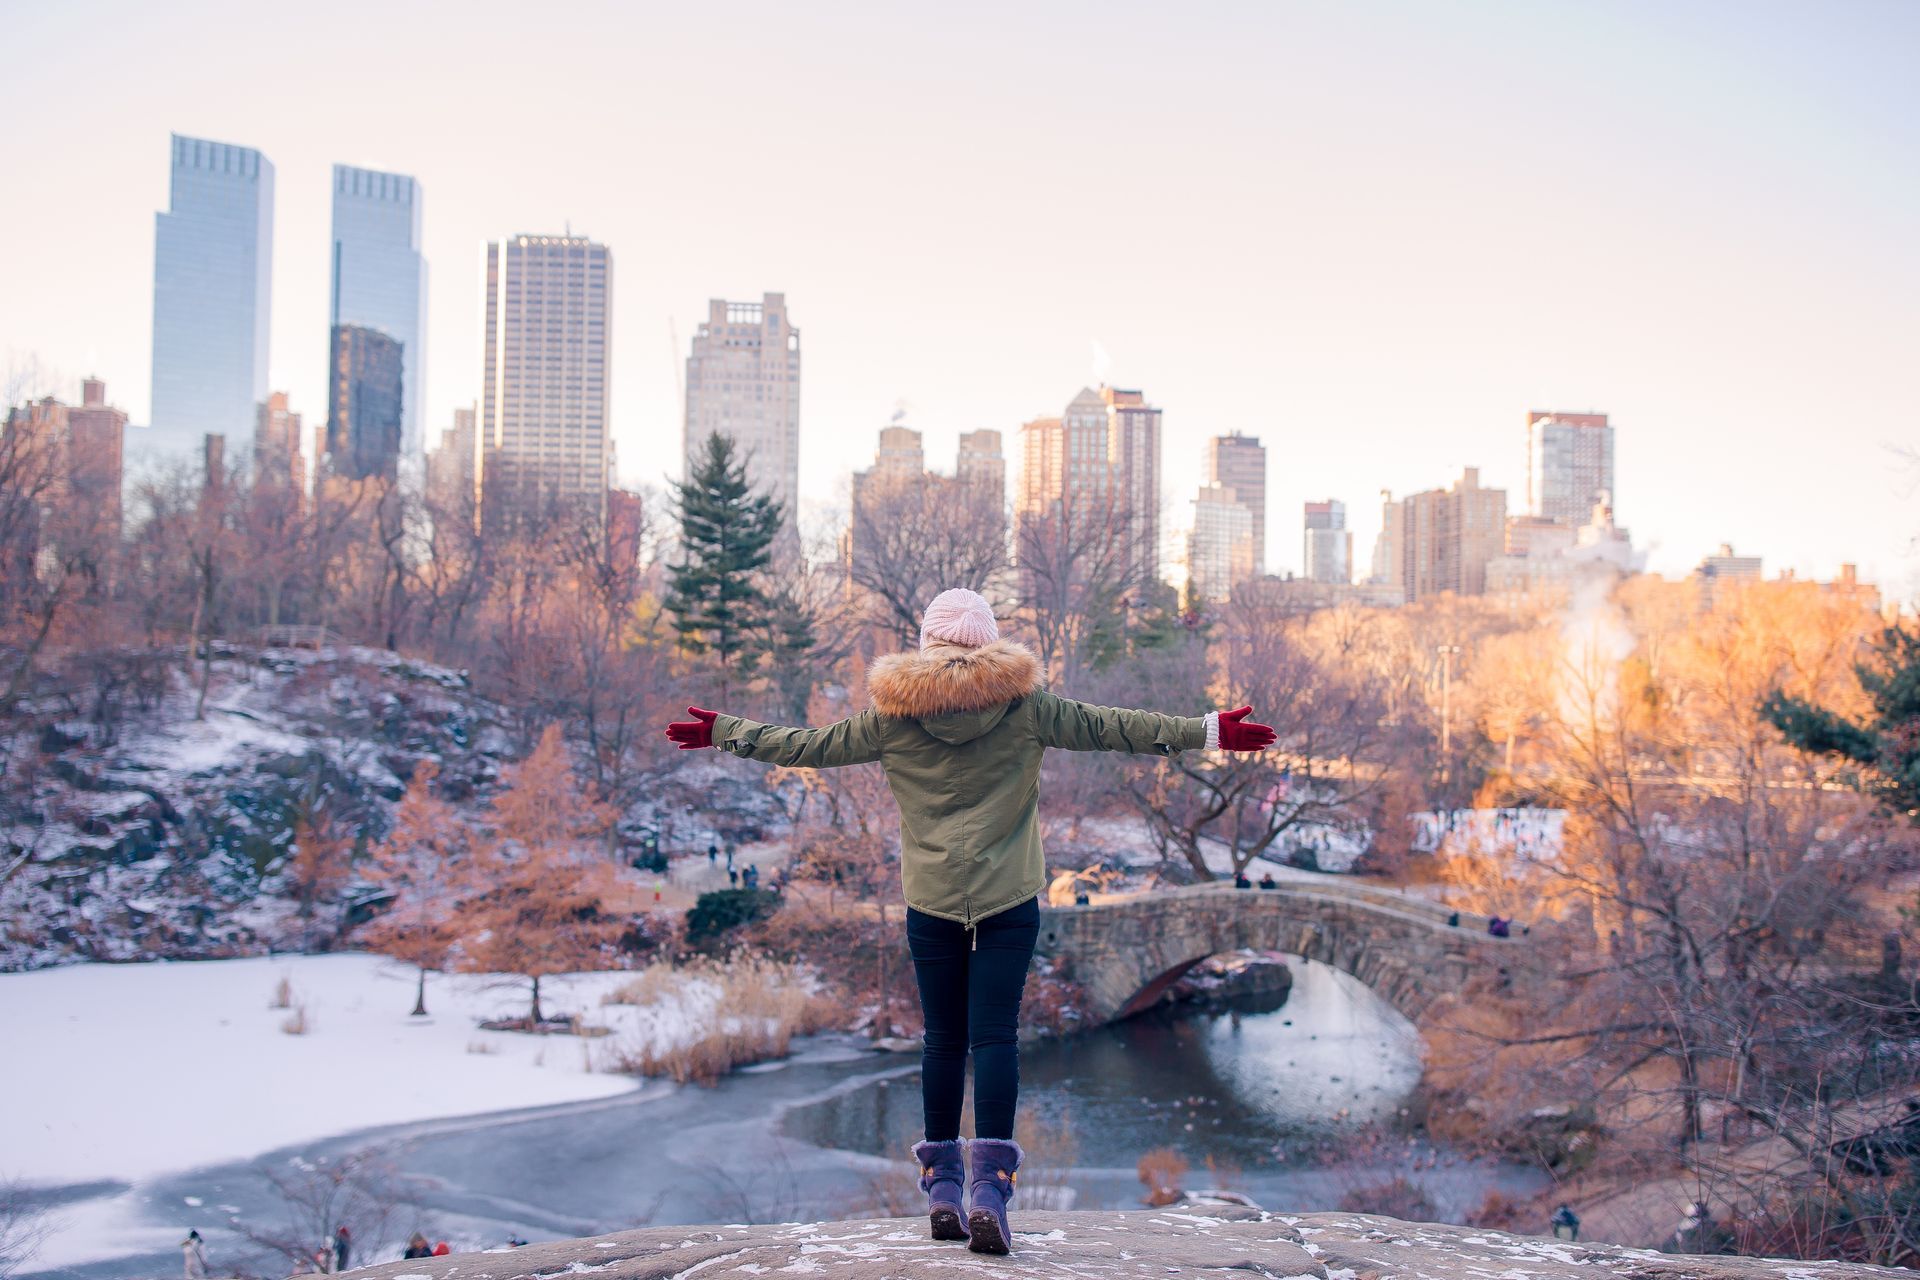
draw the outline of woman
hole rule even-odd
[[[1244,720],[1251,708],[1191,717],[1091,706],[1041,690],[1039,663],[1027,648],[1000,639],[991,607],[975,592],[954,588],[938,595],[924,611],[920,652],[885,656],[868,673],[872,708],[825,728],[782,728],[696,708],[665,731],[684,750],[715,746],[740,757],[783,766],[820,768],[880,762],[900,810],[908,938],[925,1021],[922,1076],[926,1139],[914,1147],[935,1239],[967,1241],[974,1252],[1007,1254],[1011,1238],[1005,1213],[1023,1153],[1013,1138],[1018,1079],[1017,1024],[1020,998],[1038,934],[1038,898],[1046,879],[1036,813],[1041,756],[1047,747],[1167,755],[1191,749],[1261,750],[1275,741],[1272,728]],[[974,1059],[976,1139],[963,1150],[959,1130],[968,1050]],[[972,1207],[962,1218],[963,1183]]]

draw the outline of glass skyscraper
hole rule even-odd
[[[399,345],[402,368],[401,430],[398,445],[398,473],[402,482],[417,489],[424,479],[424,382],[427,291],[427,266],[421,254],[422,192],[415,178],[336,164],[333,169],[331,291],[331,331],[346,326],[378,332]],[[330,364],[339,351],[330,347]]]
[[[150,426],[129,434],[129,462],[139,468],[200,459],[205,435],[220,434],[239,446],[250,439],[268,384],[274,168],[257,150],[173,135],[169,211],[157,214]]]

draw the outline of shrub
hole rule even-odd
[[[1390,1180],[1356,1188],[1343,1195],[1338,1207],[1343,1211],[1391,1217],[1414,1222],[1433,1221],[1437,1212],[1436,1207],[1423,1188],[1402,1176],[1396,1176]]]
[[[312,1026],[305,1004],[295,1005],[291,1014],[282,1021],[281,1028],[284,1033],[297,1036],[307,1034]]]
[[[721,950],[728,936],[740,928],[771,915],[779,906],[779,895],[769,890],[727,889],[702,894],[687,914],[686,941],[689,948],[711,954]]]

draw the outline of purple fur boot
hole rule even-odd
[[[1011,1236],[1005,1208],[1012,1198],[1023,1153],[1016,1141],[995,1139],[975,1139],[968,1145],[971,1168],[969,1183],[971,1209],[968,1216],[969,1248],[974,1252],[1006,1255],[1010,1252]]]
[[[966,1240],[968,1236],[962,1200],[965,1174],[961,1143],[958,1139],[939,1142],[920,1142],[913,1147],[913,1154],[920,1167],[920,1187],[928,1196],[932,1238],[936,1240]]]

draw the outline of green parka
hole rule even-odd
[[[1046,887],[1044,862],[1036,811],[1041,760],[1045,748],[1168,755],[1207,745],[1207,719],[1095,706],[1055,696],[1040,688],[1040,664],[1026,647],[1004,640],[977,648],[936,644],[922,652],[890,655],[875,663],[868,676],[872,708],[821,728],[780,727],[723,714],[713,723],[713,745],[743,758],[790,767],[827,768],[879,761],[901,812],[903,892],[907,904],[925,913],[967,924],[1020,904]]]

